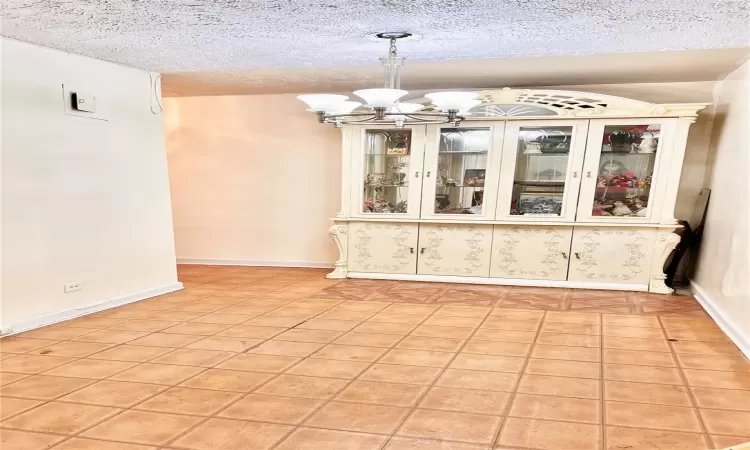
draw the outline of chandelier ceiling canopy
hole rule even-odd
[[[390,40],[389,55],[380,58],[385,77],[383,88],[361,89],[352,93],[364,101],[365,111],[354,112],[364,103],[356,101],[350,101],[348,96],[333,94],[309,94],[296,97],[308,105],[308,111],[317,113],[319,122],[333,124],[338,127],[347,124],[370,125],[382,125],[400,128],[412,124],[435,124],[450,123],[457,124],[464,120],[468,110],[482,103],[477,98],[478,94],[473,92],[438,92],[425,95],[431,102],[433,111],[420,112],[427,106],[419,103],[399,102],[410,92],[400,89],[400,69],[406,59],[397,55],[396,40],[412,36],[406,32],[385,32],[375,35],[379,38]]]

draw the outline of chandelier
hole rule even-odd
[[[365,111],[354,111],[362,106],[362,102],[350,101],[348,96],[332,94],[309,94],[296,97],[308,105],[308,111],[317,113],[319,123],[329,123],[339,127],[346,124],[363,125],[382,125],[400,128],[413,124],[438,124],[449,123],[457,125],[464,120],[468,110],[481,103],[475,92],[441,92],[431,93],[424,96],[432,102],[433,111],[420,112],[426,105],[398,101],[410,92],[401,89],[399,69],[404,63],[405,58],[398,56],[396,45],[398,39],[409,37],[412,33],[400,32],[384,32],[376,35],[376,37],[390,40],[389,55],[380,58],[385,74],[384,87],[354,91],[353,94],[365,101]]]

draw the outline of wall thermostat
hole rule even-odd
[[[96,112],[96,100],[95,96],[78,92],[71,92],[71,106],[73,110],[92,113]]]

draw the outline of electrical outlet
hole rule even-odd
[[[75,291],[82,290],[83,288],[83,283],[84,282],[80,281],[78,282],[74,282],[68,283],[64,285],[64,292],[67,293]]]

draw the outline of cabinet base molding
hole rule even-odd
[[[623,283],[586,282],[546,280],[476,277],[437,275],[397,274],[381,273],[356,272],[348,272],[347,278],[412,281],[435,282],[492,285],[512,285],[519,286],[565,288],[605,290],[639,291],[644,292],[649,290],[648,284]]]

